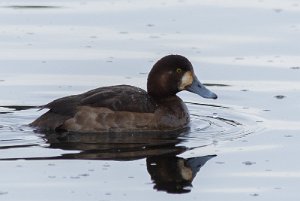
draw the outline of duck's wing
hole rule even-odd
[[[42,109],[48,108],[52,112],[59,114],[62,114],[68,116],[73,116],[80,101],[82,97],[81,95],[71,95],[73,96],[68,96],[61,98],[55,100],[43,106],[42,105]]]
[[[63,124],[63,122],[70,118],[74,117],[80,107],[81,106],[100,107],[107,108],[114,111],[125,111],[143,113],[152,113],[155,111],[156,105],[152,98],[148,95],[146,91],[136,87],[125,85],[118,85],[120,86],[103,87],[92,90],[82,94],[64,97],[53,101],[42,107],[50,110],[47,112],[32,123],[31,125],[48,129],[54,129],[58,127]]]
[[[75,95],[73,96],[69,96],[54,100],[46,105],[45,105],[39,108],[42,109],[48,108],[50,110],[49,111],[42,115],[30,124],[30,126],[38,127],[39,129],[52,130],[56,130],[60,126],[67,120],[71,118],[75,115],[77,110],[76,109],[80,101],[81,95]]]
[[[121,85],[117,86],[109,87],[104,87],[93,90],[83,94],[83,97],[80,102],[79,106],[103,107],[110,109],[114,111],[124,111],[144,113],[154,113],[156,106],[155,101],[148,95],[146,91],[136,87],[125,85]]]
[[[44,108],[48,108],[53,112],[73,116],[75,111],[78,106],[103,107],[110,109],[114,111],[124,111],[146,113],[151,113],[155,111],[156,105],[152,98],[148,95],[146,91],[139,88],[127,85],[116,85],[118,86],[103,87],[99,88],[86,92],[82,94],[64,97],[53,101],[44,106]]]

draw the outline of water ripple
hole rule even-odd
[[[228,107],[217,105],[213,105],[193,103],[188,102],[187,105],[189,109],[191,118],[191,122],[189,135],[184,136],[183,138],[186,139],[186,143],[190,146],[202,146],[223,141],[231,141],[235,139],[241,138],[252,133],[256,132],[261,129],[261,126],[257,124],[258,117],[253,116],[242,112],[236,109]]]
[[[40,114],[33,106],[18,106],[0,107],[0,150],[1,148],[0,160],[13,160],[22,159],[33,160],[56,159],[79,159],[132,160],[165,154],[179,154],[192,149],[206,146],[220,142],[231,141],[246,136],[259,130],[257,118],[246,114],[236,109],[219,105],[212,105],[186,102],[191,116],[190,127],[186,130],[174,133],[157,133],[153,134],[137,133],[120,133],[98,134],[66,133],[62,134],[56,133],[43,133],[37,132],[27,125]]]

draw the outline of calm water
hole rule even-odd
[[[112,1],[48,1],[14,1],[0,1],[0,171],[0,200],[192,200],[299,200],[300,165],[295,156],[299,152],[300,112],[299,102],[300,94],[300,53],[299,34],[300,0],[226,1],[203,0]],[[190,59],[198,76],[210,89],[218,94],[219,100],[206,100],[187,92],[182,92],[178,95],[185,101],[190,111],[192,121],[189,129],[180,133],[148,135],[133,134],[119,135],[85,135],[79,134],[59,135],[37,132],[26,125],[46,111],[39,111],[32,106],[42,105],[56,98],[85,91],[100,86],[124,84],[146,87],[147,74],[155,61],[161,57],[171,53],[183,54]]]

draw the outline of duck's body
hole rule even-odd
[[[135,87],[126,85],[122,85],[98,88],[78,95],[64,97],[53,101],[42,107],[50,110],[30,124],[32,126],[47,130],[79,132],[133,132],[172,131],[185,128],[189,123],[189,114],[184,102],[175,94],[182,90],[187,90],[198,94],[207,98],[216,98],[216,95],[205,88],[198,80],[194,74],[192,65],[186,58],[179,55],[169,55],[158,61],[153,67],[148,77],[147,92],[142,89]]]
[[[125,85],[119,85],[117,86],[103,87],[92,90],[82,94],[65,97],[55,100],[44,106],[50,110],[32,123],[31,125],[50,130],[62,130],[78,132],[132,132],[155,131],[168,131],[181,129],[189,124],[189,116],[187,108],[180,98],[176,96],[171,96],[166,99],[156,100],[149,96],[146,91],[136,87]]]

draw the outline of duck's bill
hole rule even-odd
[[[190,86],[186,88],[186,90],[199,95],[203,97],[204,98],[217,99],[217,95],[216,94],[212,92],[208,89],[201,83],[200,82],[197,78],[198,77],[194,77],[192,84],[191,86],[190,84]]]

